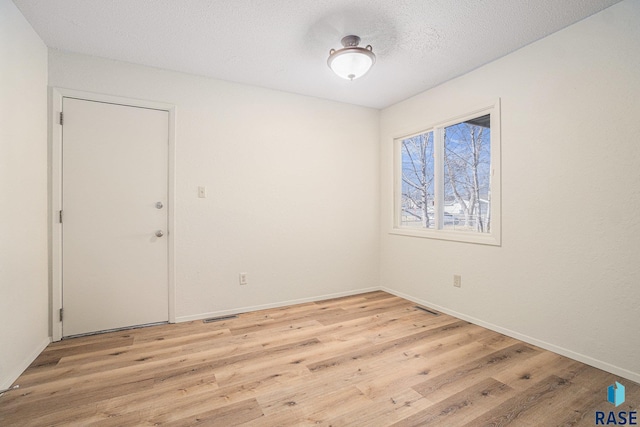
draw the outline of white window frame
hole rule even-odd
[[[420,131],[407,133],[398,136],[393,139],[393,168],[394,172],[393,199],[393,223],[389,234],[489,245],[501,246],[501,166],[500,99],[493,103],[482,106],[462,115],[424,127]],[[442,229],[443,220],[444,188],[444,129],[449,126],[488,114],[490,114],[491,144],[491,212],[491,231],[487,233],[457,230],[448,230]],[[433,132],[434,148],[434,173],[435,227],[431,229],[401,226],[402,198],[402,140],[427,132]]]

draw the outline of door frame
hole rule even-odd
[[[175,253],[174,249],[175,237],[175,150],[176,106],[168,103],[127,98],[64,88],[52,87],[50,91],[49,143],[50,181],[49,219],[50,229],[49,241],[50,249],[50,330],[52,341],[60,341],[63,335],[62,324],[60,317],[60,311],[63,302],[62,265],[62,228],[58,218],[62,203],[62,129],[59,120],[64,97],[84,100],[167,111],[169,115],[168,144],[168,186],[167,190],[168,204],[167,214],[168,276],[168,318],[170,323],[176,323],[175,302]]]

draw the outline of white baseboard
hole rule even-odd
[[[567,357],[640,384],[640,373],[636,373],[620,367],[608,363],[541,340],[495,325],[473,317],[462,314],[422,299],[411,296],[382,286],[381,290],[424,306],[447,314],[494,331]]]
[[[198,320],[242,313],[262,310],[282,307],[299,304],[319,301],[336,298],[355,295],[363,293],[381,290],[381,287],[372,287],[370,288],[361,289],[350,291],[337,293],[299,299],[266,304],[262,305],[242,307],[231,309],[186,316],[180,316],[176,317],[176,323]]]
[[[8,389],[16,380],[21,375],[52,341],[51,342],[51,337],[47,337],[25,358],[21,364],[15,367],[2,378],[0,378],[0,390]]]

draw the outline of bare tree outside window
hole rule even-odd
[[[491,143],[490,114],[478,117],[400,140],[401,146],[401,209],[400,226],[404,227],[434,229],[437,213],[441,215],[440,229],[490,233],[491,227]],[[436,204],[435,171],[435,162],[442,162],[443,175],[440,179],[443,205]],[[442,155],[441,161],[434,157],[435,144],[440,144]]]
[[[402,166],[402,182],[401,225],[411,227],[434,228],[434,149],[433,132],[429,132],[401,140]]]
[[[444,207],[445,217],[449,214],[456,228],[483,233],[490,233],[491,225],[491,196],[490,187],[491,171],[490,114],[444,128]]]

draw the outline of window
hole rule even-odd
[[[499,103],[454,120],[441,123],[417,133],[395,139],[396,170],[395,201],[395,221],[392,233],[424,237],[500,245],[500,173]]]

